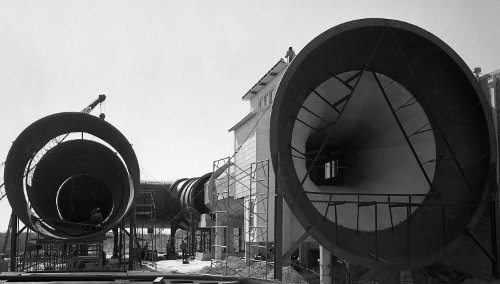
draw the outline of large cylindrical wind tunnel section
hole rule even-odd
[[[131,208],[140,181],[138,162],[131,145],[120,131],[106,121],[87,114],[69,112],[50,115],[35,122],[25,129],[14,142],[7,157],[4,173],[5,185],[7,196],[14,213],[19,217],[21,221],[35,231],[47,236],[62,239],[81,239],[103,234],[117,225],[127,214]],[[90,216],[97,207],[101,211],[102,221]]]
[[[320,244],[336,255],[350,262],[374,268],[408,269],[426,265],[442,259],[445,251],[453,248],[466,228],[472,228],[482,215],[489,200],[489,183],[496,159],[495,144],[495,133],[487,101],[469,68],[455,52],[438,38],[423,29],[400,21],[381,19],[363,19],[342,24],[323,33],[309,43],[290,64],[278,88],[272,111],[270,141],[273,164],[283,196],[301,223]]]

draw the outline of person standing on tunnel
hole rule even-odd
[[[295,53],[293,49],[291,48],[293,47],[289,47],[289,49],[288,49],[286,54],[285,57],[286,58],[288,59],[288,63],[292,63],[291,62],[294,58],[296,54]]]

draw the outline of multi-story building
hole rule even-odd
[[[250,102],[250,113],[228,130],[234,133],[234,169],[232,173],[239,181],[234,184],[234,198],[243,199],[245,206],[245,222],[244,226],[245,238],[246,242],[257,239],[260,243],[266,241],[260,233],[262,227],[267,226],[267,242],[274,242],[275,214],[274,210],[275,196],[275,175],[272,167],[269,141],[270,121],[272,106],[278,86],[289,64],[284,59],[280,59],[254,86],[243,95],[242,100]],[[287,251],[304,231],[285,202],[283,213],[283,231],[286,232],[283,237],[283,251]],[[269,169],[268,173],[269,193],[267,202],[258,194],[259,190],[263,190],[266,186],[258,181],[267,180],[267,172],[256,169],[268,162]],[[253,172],[257,175],[256,182],[250,183],[250,176],[245,173]],[[311,240],[300,247],[302,248],[311,247]],[[266,212],[267,220],[262,217]],[[302,258],[307,258],[305,253]]]

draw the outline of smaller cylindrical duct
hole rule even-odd
[[[178,190],[178,195],[182,206],[189,207],[193,208],[197,213],[202,214],[209,213],[209,209],[205,205],[203,190],[204,190],[204,185],[209,179],[212,174],[211,172],[206,174],[201,177],[196,178],[192,178],[185,181]]]
[[[183,178],[176,181],[171,185],[169,189],[170,195],[174,197],[175,201],[173,200],[170,205],[175,212],[176,212],[172,221],[173,224],[172,227],[181,228],[179,229],[188,230],[191,220],[186,207],[182,205],[179,192],[184,184],[188,179],[187,178]]]
[[[205,205],[204,185],[209,180],[212,173],[208,173],[200,177],[187,179],[187,178],[180,179],[173,183],[170,188],[169,191],[171,195],[176,195],[179,201],[178,205],[179,207],[179,211],[174,221],[178,224],[179,228],[183,229],[187,229],[191,223],[191,217],[190,210],[194,210],[197,215],[209,213],[210,211]],[[172,205],[177,207],[177,202],[173,202]]]

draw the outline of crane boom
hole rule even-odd
[[[103,102],[106,98],[107,97],[103,94],[100,94],[96,100],[95,100],[86,107],[80,112],[84,113],[89,114],[97,105]]]
[[[98,104],[102,103],[106,99],[106,95],[104,94],[100,94],[97,99],[96,99],[81,111],[83,113],[89,114]],[[0,180],[0,202],[6,195],[4,188],[4,182],[2,177]],[[56,141],[57,143],[58,144],[62,142],[68,135],[65,135],[60,141]],[[100,118],[104,119],[105,115],[101,112],[100,117]],[[0,166],[4,166],[5,162],[3,162]],[[32,169],[32,168],[28,170],[28,174]]]

